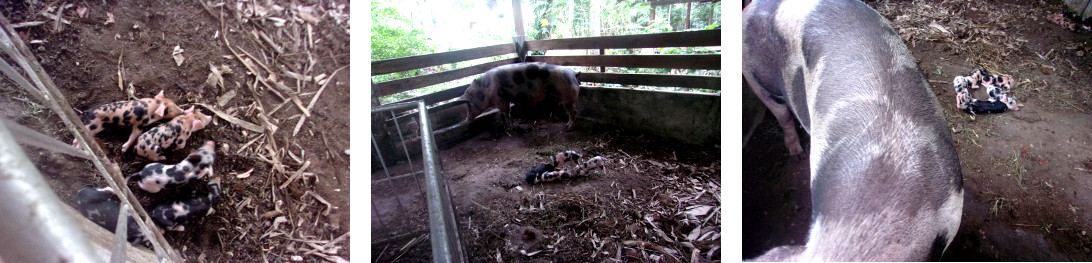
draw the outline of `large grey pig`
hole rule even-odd
[[[806,245],[775,247],[756,261],[915,261],[939,259],[957,232],[960,223],[963,201],[961,168],[951,135],[935,96],[908,49],[886,20],[870,7],[856,0],[763,1],[755,0],[743,10],[743,73],[746,81],[776,117],[784,132],[786,145],[792,155],[805,153],[795,129],[798,123],[810,134],[809,158],[811,175],[812,223]]]

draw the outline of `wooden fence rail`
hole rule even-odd
[[[372,61],[372,76],[380,75],[404,71],[469,60],[500,55],[515,53],[515,49],[514,45],[510,43],[453,51],[425,55],[421,55],[377,61]]]
[[[527,41],[528,50],[585,49],[616,49],[641,48],[721,46],[720,30],[700,30],[696,31],[634,35]],[[599,55],[577,56],[527,56],[525,61],[571,66],[585,66],[720,70],[720,54],[699,54],[695,55]],[[377,61],[372,62],[372,76],[380,75],[475,59],[515,53],[515,44],[499,44],[490,46],[432,54]],[[719,77],[651,74],[619,74],[586,72],[581,74],[581,81],[589,82],[707,89],[720,90]],[[453,70],[372,84],[373,97],[377,98],[447,82],[482,73],[494,67],[519,62],[514,58],[470,66]],[[401,101],[423,100],[430,105],[460,96],[468,86],[462,86],[407,99]]]
[[[578,56],[527,56],[527,60],[531,62],[542,62],[559,65],[570,66],[594,66],[617,67],[646,68],[696,69],[720,70],[720,54],[713,54],[711,55],[600,55]]]
[[[694,31],[633,35],[579,38],[527,41],[528,49],[533,51],[542,50],[587,49],[617,49],[640,48],[681,47],[721,46],[720,30],[699,30]]]
[[[579,78],[582,82],[609,83],[627,85],[642,85],[651,86],[674,87],[721,90],[720,77],[683,75],[644,74],[595,73],[591,72],[580,73]]]

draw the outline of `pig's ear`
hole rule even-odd
[[[164,91],[162,90],[153,98],[157,99],[161,99],[165,98]]]
[[[192,125],[191,130],[195,131],[196,130],[202,129],[206,126],[205,125],[204,121],[200,120],[194,120],[192,123]]]
[[[184,110],[184,113],[187,114],[193,114],[194,112],[194,106],[192,106],[188,109]]]
[[[162,118],[165,114],[167,107],[164,103],[159,103],[159,105],[155,111],[154,113],[156,118]]]

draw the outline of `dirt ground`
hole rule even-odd
[[[929,81],[942,106],[957,145],[964,178],[965,196],[962,221],[958,234],[941,260],[948,261],[1092,261],[1092,197],[1084,191],[1092,189],[1092,157],[1089,143],[1092,139],[1092,119],[1089,87],[1092,82],[1092,33],[1069,31],[1047,20],[1047,15],[1064,10],[1060,1],[1007,0],[1003,1],[882,1],[869,3],[888,19],[903,37]],[[743,256],[751,259],[774,246],[805,243],[810,220],[808,161],[788,158],[775,119],[767,112],[751,140],[743,149]],[[1020,110],[974,117],[956,109],[952,80],[956,75],[966,75],[979,66],[998,72],[1013,75],[1017,83],[1010,93],[1022,104]],[[764,107],[744,109],[744,134]],[[745,100],[755,99],[749,90],[744,90]],[[981,90],[972,93],[979,99],[987,98]]]
[[[119,86],[119,73],[136,97],[150,97],[162,90],[184,109],[199,102],[260,127],[259,131],[249,131],[218,117],[204,129],[194,133],[185,149],[168,151],[166,163],[176,163],[207,139],[217,142],[215,174],[223,178],[225,194],[212,215],[186,226],[186,232],[166,232],[165,237],[189,262],[330,261],[349,258],[349,182],[347,150],[349,146],[349,64],[348,1],[214,1],[209,9],[192,0],[144,1],[19,1],[0,5],[0,11],[14,23],[41,21],[48,23],[16,29],[72,106],[79,110],[130,98]],[[76,189],[85,185],[106,185],[88,161],[27,147],[28,154],[63,201],[74,206]],[[74,137],[61,124],[59,117],[6,84],[0,97],[0,111],[7,117],[68,143]],[[116,128],[95,136],[126,175],[136,172],[148,162],[131,151],[122,154],[119,149],[129,133]],[[186,195],[193,185],[152,195],[128,184],[149,212],[156,204]],[[224,75],[223,87],[205,86],[211,64],[229,66],[234,73]],[[297,135],[292,134],[301,114],[315,96],[319,96]],[[179,66],[171,57],[176,45],[183,49],[184,62]],[[282,97],[297,97],[301,103],[286,103]],[[253,72],[240,61],[247,55]],[[58,12],[66,23],[53,23]],[[197,105],[199,111],[212,116],[210,110]],[[285,185],[292,174],[300,177]],[[260,75],[265,81],[256,81],[254,74]],[[280,90],[264,83],[283,86]],[[230,50],[223,40],[231,41]]]
[[[487,132],[441,150],[441,160],[449,185],[463,244],[472,262],[595,262],[617,260],[624,262],[649,261],[659,258],[667,262],[707,262],[720,259],[720,149],[686,146],[642,134],[588,125],[571,132],[563,132],[564,122],[543,123],[538,121],[529,131],[495,139]],[[413,243],[427,234],[426,209],[420,201],[415,208],[412,200],[424,200],[423,191],[413,179],[404,179],[399,182],[373,184],[373,262],[417,262],[429,260],[429,240]],[[588,177],[529,185],[523,182],[525,173],[551,155],[564,150],[574,150],[584,155],[582,160],[601,155],[611,161],[605,170]],[[403,164],[391,169],[394,176],[410,170]],[[384,171],[373,172],[373,178],[385,178]]]

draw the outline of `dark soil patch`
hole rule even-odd
[[[507,262],[545,261],[582,262],[618,259],[625,261],[647,261],[659,257],[667,261],[689,261],[695,249],[700,262],[720,259],[719,149],[681,145],[649,135],[606,128],[586,128],[571,132],[562,132],[564,123],[539,123],[529,125],[529,131],[495,139],[486,132],[440,152],[444,174],[448,179],[463,244],[472,262],[495,262],[498,257]],[[587,157],[602,156],[610,160],[606,170],[588,177],[530,185],[523,183],[525,173],[551,155],[564,150],[575,150]],[[388,262],[401,253],[398,249],[422,234],[409,234],[428,228],[404,229],[377,227],[375,215],[393,211],[373,211],[373,238],[378,241],[392,239],[389,244],[372,242],[373,260]],[[419,246],[398,260],[404,260],[414,252],[428,256],[427,244]],[[372,201],[389,199],[376,191]],[[386,187],[384,183],[372,184],[375,189]],[[410,258],[409,262],[428,258]],[[373,178],[384,177],[373,172]]]

